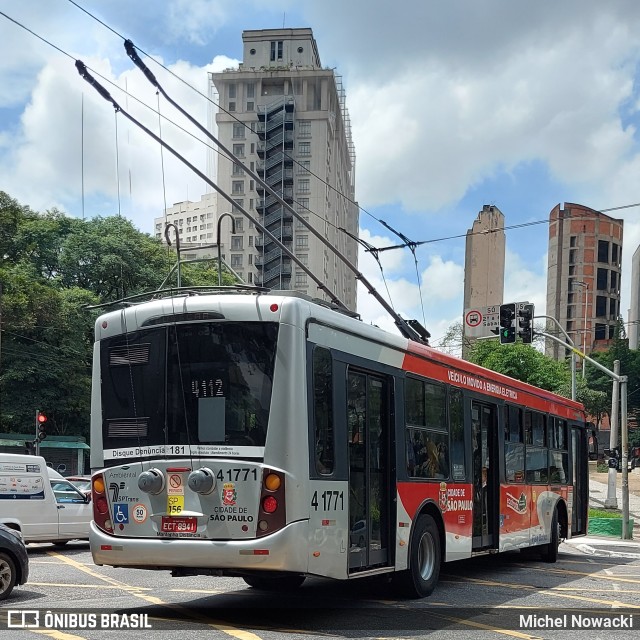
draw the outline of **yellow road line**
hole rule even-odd
[[[550,572],[556,574],[562,574],[602,579],[611,581],[622,582],[640,585],[640,579],[635,579],[613,575],[609,575],[601,573],[595,574],[591,572],[581,572],[573,570],[563,569],[546,568],[528,567],[529,569],[540,572],[541,571],[546,573]]]
[[[85,637],[67,633],[56,630],[42,630],[28,629],[33,633],[49,636],[55,640],[86,640]]]
[[[462,581],[491,586],[523,590],[535,591],[540,595],[563,598],[610,606],[616,608],[640,609],[640,605],[635,605],[622,602],[618,600],[606,600],[595,598],[589,598],[556,591],[552,588],[547,589],[525,584],[513,584],[502,582],[472,578],[458,578]]]
[[[71,588],[94,589],[122,589],[122,586],[95,584],[79,584],[59,583],[33,582],[29,581],[29,586],[52,587]],[[142,590],[150,591],[152,588],[138,587],[134,587],[138,590],[144,591]]]
[[[184,607],[179,604],[165,602],[156,597],[145,594],[141,588],[126,584],[97,572],[85,565],[69,557],[65,556],[53,551],[47,553],[80,570],[100,580],[102,580],[113,586],[117,586],[134,596],[152,604],[161,605],[179,612],[183,615],[193,620],[200,622],[240,640],[263,640],[258,635],[230,625],[217,623],[209,618],[203,615],[195,613]]]
[[[429,611],[429,615],[433,615],[437,617],[471,627],[517,638],[524,640],[542,640],[541,637],[528,634],[512,630],[503,629],[495,626],[487,625],[477,622],[463,619],[452,616],[444,615],[431,611]]]

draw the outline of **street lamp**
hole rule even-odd
[[[583,336],[583,341],[582,350],[585,355],[586,353],[587,322],[587,307],[588,293],[589,283],[582,281],[574,281],[574,284],[577,285],[582,286],[584,291],[584,313]],[[585,378],[586,359],[584,357],[582,360],[582,378]]]

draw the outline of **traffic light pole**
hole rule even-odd
[[[619,401],[620,385],[618,381],[614,378],[612,393],[612,407],[610,417],[610,437],[609,446],[611,450],[617,449],[618,439],[618,429]],[[604,504],[605,508],[609,508],[618,509],[616,490],[617,478],[617,467],[609,467],[608,472],[608,480],[607,497]],[[620,368],[620,360],[614,360],[614,373],[619,376]]]
[[[34,451],[36,456],[40,456],[40,446],[39,448],[40,441],[38,436],[39,428],[39,423],[38,418],[39,412],[37,409],[35,412],[35,420],[34,418],[35,426]]]

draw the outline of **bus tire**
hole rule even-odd
[[[408,598],[423,598],[431,595],[438,581],[442,557],[440,536],[438,527],[433,517],[427,514],[423,514],[418,517],[411,537],[409,549],[409,566],[407,570],[398,574],[395,581],[400,592]]]
[[[556,563],[558,556],[558,552],[560,541],[560,526],[557,507],[554,511],[551,524],[551,535],[550,542],[542,547],[541,556],[542,560],[548,563]]]
[[[0,553],[0,600],[7,598],[11,593],[15,585],[17,578],[17,573],[14,561],[8,554]]]
[[[243,580],[251,587],[256,589],[268,591],[281,591],[294,590],[300,587],[305,580],[305,576],[301,575],[279,576],[272,577],[256,576],[243,576]]]

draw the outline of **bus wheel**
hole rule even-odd
[[[244,576],[243,579],[250,587],[261,590],[272,591],[281,591],[294,590],[301,586],[305,580],[305,576],[299,575],[292,575],[288,576],[265,577],[259,576]]]
[[[409,550],[409,569],[397,575],[396,582],[400,591],[408,597],[415,598],[427,597],[433,592],[438,580],[441,562],[441,547],[439,531],[435,521],[430,515],[423,514],[418,517],[411,539]]]
[[[556,563],[558,556],[558,552],[560,541],[560,526],[557,507],[554,512],[551,524],[551,537],[550,542],[542,547],[541,556],[542,560],[549,563]]]

